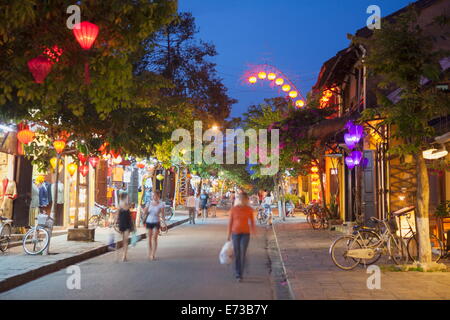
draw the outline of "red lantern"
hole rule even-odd
[[[55,149],[58,154],[61,154],[64,149],[66,144],[65,140],[59,139],[58,139],[53,142],[53,145]]]
[[[27,145],[34,140],[35,134],[34,132],[30,130],[28,125],[24,124],[19,124],[18,127],[19,127],[19,131],[17,133],[17,139],[22,143]]]
[[[114,158],[118,158],[120,155],[120,153],[112,149],[110,152],[111,156]]]
[[[79,169],[80,173],[84,176],[82,177],[86,177],[87,173],[88,175],[89,170],[89,166],[85,165],[83,165],[79,167]]]
[[[95,156],[91,157],[90,156],[89,161],[90,163],[93,168],[97,168],[96,167],[99,162],[99,157]]]
[[[85,164],[87,160],[87,156],[80,152],[79,152],[77,156],[81,164]]]
[[[99,32],[99,27],[96,25],[87,21],[84,21],[80,23],[75,25],[73,31],[74,35],[76,39],[80,45],[84,50],[89,50],[92,46],[96,39]]]
[[[145,166],[145,164],[143,163],[138,163],[137,166],[138,168],[143,169]]]
[[[36,83],[43,83],[45,79],[51,70],[52,66],[52,62],[49,59],[42,56],[39,56],[35,58],[28,61],[28,67],[34,78]]]

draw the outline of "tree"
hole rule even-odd
[[[425,265],[431,263],[431,253],[429,233],[429,185],[426,160],[422,157],[422,151],[429,146],[428,140],[433,137],[434,129],[428,124],[431,119],[450,113],[450,103],[448,94],[422,85],[422,79],[438,80],[441,73],[439,59],[449,54],[440,51],[435,46],[435,40],[431,35],[426,35],[418,24],[416,11],[411,6],[407,12],[399,16],[392,22],[384,22],[382,28],[374,31],[373,35],[370,39],[354,38],[355,43],[365,45],[369,54],[365,62],[370,71],[381,79],[378,85],[379,89],[394,88],[401,88],[400,99],[397,103],[389,100],[384,92],[378,92],[378,107],[364,111],[362,120],[378,118],[384,119],[377,125],[389,125],[392,131],[391,137],[399,140],[404,143],[388,150],[393,154],[404,155],[412,155],[415,160],[417,176],[416,211],[416,226],[419,242],[419,261]]]

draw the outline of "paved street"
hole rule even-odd
[[[370,275],[366,273],[366,269],[359,267],[351,271],[344,271],[337,268],[333,263],[328,252],[331,242],[341,234],[337,232],[321,230],[312,230],[302,217],[293,219],[287,219],[286,223],[275,223],[275,229],[283,260],[285,264],[287,276],[291,284],[296,299],[388,299],[450,299],[450,272],[401,272],[381,271],[381,290],[368,290],[367,285],[367,280]],[[382,258],[379,262],[380,265],[388,262]]]
[[[146,240],[140,241],[136,247],[129,250],[129,262],[116,262],[114,251],[79,264],[81,271],[81,290],[68,290],[66,286],[68,275],[64,269],[4,293],[0,295],[0,299],[160,299],[254,299],[258,300],[273,299],[268,256],[265,248],[266,244],[264,230],[260,228],[257,236],[250,242],[248,272],[243,283],[237,283],[234,278],[230,266],[219,265],[218,254],[226,236],[226,218],[208,219],[206,225],[200,222],[196,225],[185,224],[170,230],[168,235],[160,237],[160,244],[156,261],[147,261],[146,256]]]

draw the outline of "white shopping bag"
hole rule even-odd
[[[231,264],[233,255],[233,246],[231,241],[229,241],[225,243],[220,252],[219,256],[219,260],[221,264]]]

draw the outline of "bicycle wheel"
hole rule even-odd
[[[375,254],[373,258],[371,259],[364,259],[359,263],[366,265],[370,265],[376,263],[380,258],[382,254],[382,251],[378,249],[381,239],[379,235],[375,232],[370,230],[360,230],[359,233],[361,237],[361,240],[359,240],[363,248],[370,248],[374,250],[375,250]]]
[[[345,235],[335,240],[332,244],[330,248],[330,253],[333,263],[338,267],[343,270],[351,270],[355,268],[361,261],[361,259],[357,258],[348,257],[347,254],[349,250],[362,249],[361,244],[352,236]]]
[[[401,238],[394,236],[391,235],[388,240],[387,246],[390,257],[391,257],[395,264],[399,265],[404,264],[408,261],[408,255],[406,246]]]
[[[441,258],[443,255],[444,251],[442,242],[434,235],[430,235],[430,239],[432,258],[432,262],[438,262]],[[408,238],[407,246],[407,250],[409,258],[416,263],[419,259],[419,248],[418,243],[415,234],[414,236],[409,239]]]
[[[42,253],[47,247],[49,243],[49,234],[47,230],[41,227],[36,227],[29,230],[25,235],[23,239],[23,247],[25,252],[30,255],[36,255]]]
[[[312,228],[316,230],[321,228],[323,224],[322,217],[321,219],[320,215],[314,212],[310,214],[310,223],[312,227]]]
[[[0,233],[0,251],[5,252],[8,248],[10,240],[11,232],[11,228],[9,224],[5,224],[2,229]]]
[[[99,215],[96,215],[92,216],[89,220],[89,225],[93,227],[94,229],[98,227],[100,223],[100,217]]]

